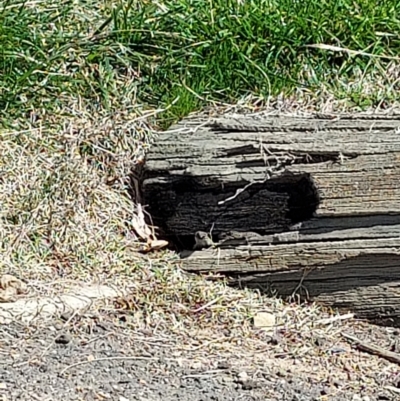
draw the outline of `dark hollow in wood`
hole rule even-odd
[[[247,181],[241,181],[225,184],[217,179],[206,182],[191,176],[177,177],[164,186],[147,184],[145,193],[148,210],[152,217],[155,225],[161,228],[164,237],[170,239],[174,237],[179,237],[179,242],[187,249],[192,249],[194,233],[200,230],[212,233],[216,242],[219,234],[233,230],[243,232],[249,231],[250,226],[255,233],[270,233],[282,231],[297,223],[311,218],[319,205],[319,195],[309,174],[292,174],[288,173],[271,179],[265,182],[255,183],[224,205],[218,205],[218,202],[234,196],[236,192],[251,183]]]
[[[214,118],[200,117],[187,118],[160,136],[147,158],[141,187],[147,210],[165,238],[174,241],[181,253],[180,267],[188,271],[221,273],[229,276],[233,285],[262,289],[267,293],[316,300],[325,304],[354,311],[358,317],[400,324],[400,264],[400,118],[396,116],[356,116],[316,117],[226,115]],[[211,233],[216,244],[214,248],[193,251],[194,233],[199,230]]]

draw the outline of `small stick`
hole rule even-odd
[[[223,296],[220,296],[212,300],[206,304],[194,310],[191,311],[194,313],[196,313],[201,311],[211,306],[220,300],[223,299]]]
[[[394,352],[386,350],[378,346],[369,344],[362,341],[357,338],[345,333],[341,333],[343,337],[355,343],[357,348],[368,353],[379,356],[391,362],[396,363],[400,365],[400,355]]]
[[[347,314],[341,315],[330,317],[331,318],[321,319],[316,321],[315,324],[329,324],[334,322],[344,320],[351,319],[355,316],[354,315],[353,313],[349,313]]]

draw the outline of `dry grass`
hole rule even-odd
[[[0,162],[2,167],[1,196],[1,224],[0,241],[3,257],[1,261],[1,269],[29,276],[37,276],[57,273],[62,275],[87,274],[106,271],[124,261],[132,250],[132,241],[128,237],[130,216],[135,212],[135,207],[127,198],[125,179],[134,161],[134,157],[140,143],[140,131],[146,128],[145,124],[129,119],[95,116],[90,117],[86,114],[52,128],[37,126],[23,131],[2,133]],[[121,259],[121,253],[127,255]]]
[[[61,129],[37,126],[18,132],[4,131],[1,152],[2,177],[0,194],[2,207],[0,242],[3,254],[1,265],[2,271],[15,274],[29,281],[33,290],[49,295],[54,294],[76,281],[99,281],[126,289],[132,295],[125,300],[119,300],[121,308],[143,313],[142,318],[151,326],[175,327],[179,333],[193,326],[207,328],[219,326],[236,328],[245,336],[253,331],[251,318],[258,310],[266,308],[274,314],[287,313],[287,305],[276,299],[269,299],[249,290],[237,290],[227,287],[222,277],[210,280],[180,271],[178,256],[168,251],[157,252],[144,256],[137,253],[138,243],[129,220],[137,210],[129,197],[128,176],[135,161],[135,155],[141,155],[156,133],[139,113],[103,115],[74,110],[73,118],[64,121]],[[301,93],[295,98],[278,98],[268,102],[252,97],[243,99],[234,105],[215,104],[204,113],[279,113],[302,114],[315,111],[330,112],[344,110],[340,100],[332,101],[329,97],[310,100],[307,93]],[[291,305],[297,311],[289,314],[292,326],[311,315],[315,321],[327,315],[314,305],[302,308]]]

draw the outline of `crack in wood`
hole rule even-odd
[[[315,164],[331,162],[336,163],[340,163],[347,159],[356,159],[357,155],[353,153],[340,152],[336,151],[332,152],[299,152],[293,151],[287,156],[287,160],[281,160],[284,155],[281,150],[269,148],[269,152],[274,155],[266,158],[244,161],[239,161],[235,163],[235,166],[239,168],[262,167],[266,166],[267,161],[269,166],[274,166],[279,164],[283,167],[294,165]]]

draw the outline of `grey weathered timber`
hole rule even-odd
[[[246,286],[285,296],[297,295],[355,311],[359,317],[388,319],[400,323],[400,117],[370,116],[301,117],[279,116],[224,115],[220,117],[190,117],[159,136],[147,157],[142,186],[145,203],[155,225],[159,227],[163,236],[173,240],[181,249],[181,266],[188,271],[225,273],[230,276],[233,284]],[[211,233],[215,246],[209,249],[192,251],[194,233],[199,230]],[[232,231],[240,234],[230,238],[227,233]]]

